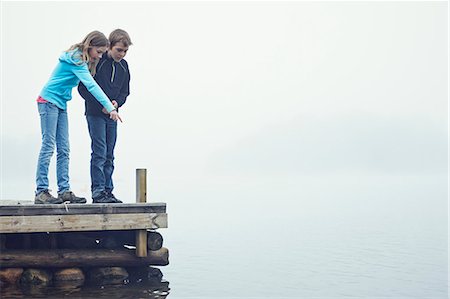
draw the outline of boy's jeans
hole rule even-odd
[[[107,116],[98,116],[86,115],[89,132],[91,139],[91,160],[90,164],[91,184],[92,197],[96,198],[104,191],[112,192],[114,187],[113,184],[112,176],[114,169],[114,148],[116,143],[117,133],[117,123]]]
[[[67,111],[59,108],[53,103],[48,102],[46,103],[38,103],[38,110],[40,115],[42,142],[38,162],[36,176],[36,186],[37,184],[36,195],[49,188],[48,172],[50,161],[56,145],[57,153],[56,171],[57,177],[58,193],[62,193],[66,191],[70,190],[69,179],[69,144]]]

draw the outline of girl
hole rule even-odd
[[[35,198],[35,204],[58,204],[67,201],[71,203],[85,203],[87,199],[75,196],[70,190],[69,179],[69,151],[67,103],[72,97],[72,89],[81,81],[91,93],[101,104],[109,114],[110,118],[115,121],[122,120],[110,100],[98,85],[93,78],[98,61],[106,51],[109,43],[104,34],[98,31],[93,31],[86,36],[83,41],[72,46],[59,57],[59,61],[49,80],[42,90],[37,100],[41,126],[42,142],[37,166],[36,179],[37,188]],[[58,188],[58,198],[53,197],[49,192],[48,171],[50,160],[54,152],[55,144],[57,153],[56,171]]]

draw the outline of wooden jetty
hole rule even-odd
[[[30,204],[0,205],[0,269],[11,268],[60,268],[77,267],[81,268],[100,267],[147,267],[152,265],[163,266],[168,264],[168,249],[161,246],[163,242],[162,235],[155,230],[168,227],[166,208],[166,203],[146,203],[146,169],[137,169],[136,203],[108,204],[56,204],[40,205]]]

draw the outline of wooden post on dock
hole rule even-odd
[[[146,203],[147,199],[147,169],[136,169],[136,203]],[[138,230],[136,233],[136,253],[137,257],[147,257],[147,230]]]

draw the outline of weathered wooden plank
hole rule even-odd
[[[51,215],[29,216],[4,216],[0,217],[0,233],[15,233],[38,232],[52,232],[75,231],[115,230],[155,229],[160,228],[167,228],[167,213],[136,213],[134,214],[128,213],[126,214],[93,214],[71,215]]]
[[[164,266],[169,264],[169,254],[168,249],[164,247],[156,251],[149,251],[147,257],[137,257],[133,250],[128,250],[124,249],[118,250],[96,249],[80,250],[63,249],[46,250],[6,250],[1,252],[0,257],[0,268],[19,267],[44,267],[48,268],[67,267],[87,267],[110,266],[142,266],[147,265]]]
[[[66,215],[89,214],[121,214],[128,213],[132,214],[137,213],[166,213],[166,203],[135,203],[131,204],[70,204],[66,205],[60,204],[51,204],[45,205],[41,204],[37,205],[33,204],[29,205],[0,205],[0,216],[30,216],[37,215]]]

